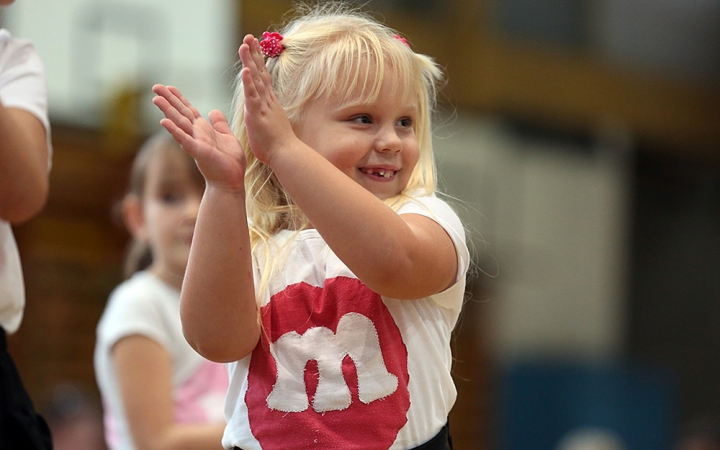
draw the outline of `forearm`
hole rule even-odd
[[[27,111],[4,107],[0,102],[0,218],[13,223],[23,222],[39,212],[46,200],[48,192],[48,170],[47,166],[48,152],[45,130],[41,122]]]
[[[260,332],[253,280],[252,259],[245,208],[244,193],[232,193],[207,186],[197,219],[190,255],[181,293],[181,316],[185,337],[193,348],[208,359],[219,362],[235,361],[248,355],[256,346]]]
[[[214,449],[219,450],[224,424],[178,424],[175,419],[175,405],[173,391],[173,358],[163,345],[148,337],[136,334],[120,339],[112,348],[112,355],[115,365],[115,375],[118,381],[122,405],[132,438],[138,450]]]
[[[448,285],[447,267],[453,265],[455,256],[454,249],[441,227],[427,219],[429,226],[416,227],[414,223],[399,215],[373,194],[339,171],[329,162],[312,149],[297,141],[276,154],[272,161],[271,166],[287,191],[335,253],[367,285],[376,292],[395,298],[418,298],[438,292]],[[440,245],[441,239],[445,239],[445,248]]]

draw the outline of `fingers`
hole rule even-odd
[[[242,63],[243,70],[247,69],[254,74],[258,72],[259,67],[255,59],[252,54],[252,47],[254,43],[255,39],[251,35],[247,35],[244,40],[238,51],[238,53]]]
[[[251,35],[246,35],[238,52],[243,64],[243,72],[242,77],[244,86],[252,88],[246,91],[246,96],[252,96],[254,88],[258,93],[262,95],[264,91],[271,87],[272,80],[266,67],[264,58],[258,40]]]
[[[168,86],[157,84],[153,86],[152,90],[155,94],[164,98],[177,110],[191,121],[193,121],[201,116],[197,110],[182,94],[178,89],[172,86]]]
[[[187,133],[191,133],[192,125],[201,116],[197,110],[180,92],[176,87],[155,84],[152,89],[156,96],[152,102],[162,111],[164,115]]]
[[[174,125],[188,134],[192,134],[193,123],[189,119],[174,108],[165,97],[156,96],[153,100],[153,104],[159,108],[166,118],[162,120],[170,120]]]
[[[197,120],[202,118],[199,113],[181,93],[177,88],[159,84],[153,86],[152,91],[157,95],[152,100],[153,104],[157,106],[165,116],[160,123],[182,147],[183,149],[194,157],[194,153],[197,146],[194,137],[194,127]]]
[[[241,71],[241,76],[245,98],[246,104],[249,103],[255,102],[259,99],[258,88],[256,84],[250,68],[244,67]]]
[[[209,120],[213,128],[218,132],[222,134],[233,134],[230,126],[226,118],[222,112],[218,110],[212,110],[209,114]]]
[[[183,107],[183,113],[189,118],[196,119],[201,117],[201,115],[197,109],[184,97],[178,89],[172,86],[167,86],[167,89],[173,94],[173,98],[179,100]]]
[[[195,158],[195,143],[191,135],[187,133],[182,129],[175,124],[172,120],[166,118],[161,120],[160,124],[165,128],[181,147],[183,150]]]
[[[261,75],[269,78],[266,67],[265,60],[262,53],[261,48],[257,39],[253,38],[249,45],[250,50],[250,54],[258,70]]]
[[[244,38],[242,43],[238,51],[238,53],[244,67],[248,67],[252,64],[257,65],[251,55],[251,48],[254,42],[258,40],[251,34],[247,34]]]

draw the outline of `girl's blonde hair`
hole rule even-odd
[[[356,10],[338,3],[325,3],[321,5],[296,7],[296,17],[281,31],[284,50],[277,58],[268,58],[266,62],[276,96],[294,125],[300,121],[305,106],[310,100],[329,95],[341,102],[358,101],[369,105],[378,97],[386,73],[395,76],[395,88],[416,97],[419,109],[414,125],[420,152],[419,160],[403,192],[384,201],[395,209],[411,194],[430,194],[436,190],[436,177],[431,138],[431,116],[435,106],[437,87],[442,78],[442,72],[431,58],[414,52],[399,39],[397,32]],[[270,168],[259,161],[250,150],[244,123],[244,98],[242,82],[239,73],[236,80],[232,122],[234,131],[244,148],[247,161],[245,184],[247,196],[247,212],[250,223],[250,235],[253,251],[261,241],[267,245],[273,235],[283,229],[301,229],[308,226],[308,221],[299,209],[295,206]]]

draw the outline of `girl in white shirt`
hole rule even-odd
[[[462,223],[449,206],[436,197],[430,121],[440,70],[430,58],[414,52],[396,32],[362,14],[333,4],[304,11],[281,32],[264,33],[261,41],[248,34],[238,50],[243,67],[238,76],[233,131],[221,111],[212,111],[206,121],[176,88],[156,84],[154,102],[167,117],[160,122],[196,161],[207,182],[181,298],[181,317],[187,342],[208,359],[230,363],[231,383],[226,403],[228,423],[222,442],[226,449],[451,449],[446,421],[457,394],[451,376],[450,337],[462,305],[468,258]]]
[[[103,400],[106,441],[110,450],[153,449],[220,449],[224,426],[223,403],[228,384],[227,370],[222,365],[208,361],[196,353],[183,338],[179,314],[180,292],[201,197],[204,190],[204,182],[194,163],[164,131],[151,138],[138,153],[132,168],[129,190],[122,204],[123,219],[132,236],[132,244],[127,259],[126,274],[130,277],[113,291],[98,326],[95,359],[96,376]]]

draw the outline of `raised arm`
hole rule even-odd
[[[244,177],[245,161],[242,149],[221,111],[210,111],[209,121],[204,119],[176,88],[156,84],[152,91],[157,95],[152,101],[166,116],[161,122],[187,153],[194,158],[206,181],[206,189],[200,206],[188,263],[181,292],[181,316],[184,335],[192,347],[207,359],[218,362],[235,361],[248,355],[256,347],[260,331],[254,288],[250,245],[245,205]]]
[[[423,216],[411,214],[399,215],[386,205],[377,197],[340,171],[322,156],[300,140],[294,132],[272,89],[270,77],[265,67],[257,39],[248,34],[238,52],[243,63],[242,78],[245,91],[245,117],[250,146],[259,159],[271,167],[293,200],[302,210],[335,253],[369,287],[380,294],[400,299],[419,298],[439,292],[453,284],[457,270],[457,256],[452,240],[438,223]]]
[[[29,219],[40,211],[48,197],[48,151],[46,130],[40,120],[28,111],[17,108],[6,108],[0,101],[0,219],[13,223],[20,223]]]

